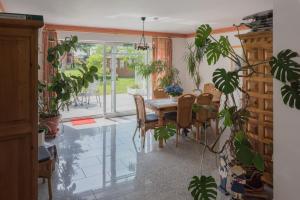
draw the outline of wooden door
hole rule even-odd
[[[37,50],[38,46],[37,42],[38,34],[37,30],[43,23],[32,22],[24,20],[6,20],[0,19],[0,200],[32,200],[37,199],[37,119],[38,115],[37,110]]]

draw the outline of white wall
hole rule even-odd
[[[188,73],[187,69],[187,65],[185,60],[186,48],[188,43],[193,43],[195,38],[181,39],[175,38],[177,39],[173,39],[173,66],[174,66],[180,70],[180,76],[182,84],[183,87],[186,92],[192,92],[195,88],[195,86],[191,78]],[[231,68],[232,63],[227,59],[225,59],[221,58],[217,64],[209,66],[205,60],[200,66],[201,86],[199,87],[203,88],[204,83],[208,83],[212,82],[212,75],[216,68],[225,68],[226,70],[230,70]],[[230,37],[229,38],[229,40],[233,47],[234,46],[238,46],[240,45],[239,40],[234,36],[238,33],[234,32],[230,32],[230,33],[219,34],[213,35],[217,38],[222,35]],[[237,48],[235,49],[237,53],[241,54],[241,48]]]
[[[281,82],[274,80],[274,149],[274,194],[275,200],[300,200],[300,194],[299,192],[300,170],[300,111],[295,109],[291,109],[287,106],[283,104],[280,92]],[[275,0],[274,3],[274,37],[273,35],[274,54],[277,54],[280,50],[289,48],[300,53],[300,6],[300,0]],[[300,62],[300,58],[296,61]]]
[[[58,37],[59,39],[63,39],[72,35],[76,35],[80,41],[101,42],[99,43],[110,42],[115,42],[126,43],[126,42],[130,43],[134,43],[139,42],[140,36],[130,35],[112,34],[96,33],[78,32],[58,31]],[[146,42],[151,43],[152,43],[152,41],[151,37],[146,37]]]

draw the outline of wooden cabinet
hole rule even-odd
[[[37,199],[37,166],[38,162],[37,155],[37,128],[38,122],[37,99],[38,45],[38,28],[44,25],[42,21],[0,19],[0,164],[0,200],[32,200]]]
[[[273,164],[272,160],[273,150],[273,80],[270,71],[270,67],[268,63],[257,65],[256,70],[258,73],[243,79],[243,88],[250,96],[249,103],[250,119],[247,125],[247,132],[251,139],[257,151],[261,153],[264,157],[265,163],[265,173],[262,179],[269,184],[272,185]],[[270,59],[272,55],[272,32],[256,32],[241,35],[240,38],[242,39],[246,55],[251,64],[260,63]],[[249,72],[245,72],[246,76]]]

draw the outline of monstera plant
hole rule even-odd
[[[68,37],[63,41],[55,46],[48,49],[48,55],[47,60],[50,66],[53,69],[49,70],[54,72],[49,76],[50,82],[48,83],[39,82],[39,88],[40,98],[39,107],[40,123],[44,126],[49,128],[48,133],[52,135],[56,134],[58,130],[58,125],[60,117],[60,111],[66,108],[70,105],[72,96],[76,96],[80,92],[96,79],[99,79],[97,74],[98,68],[94,66],[88,67],[83,63],[79,69],[80,75],[73,75],[69,76],[62,71],[62,59],[64,55],[72,51],[75,51],[79,39],[75,36],[71,36],[73,37]]]
[[[259,65],[269,63],[271,67],[271,73],[274,78],[282,82],[281,93],[283,101],[286,105],[292,108],[300,109],[300,65],[294,59],[300,56],[297,53],[289,49],[280,51],[277,56],[274,56],[269,60],[258,63],[250,63],[246,56],[241,56],[237,54],[231,45],[227,37],[223,36],[216,38],[212,35],[212,28],[206,24],[200,26],[197,30],[194,44],[198,48],[205,49],[204,55],[209,65],[217,64],[220,58],[228,59],[236,64],[237,69],[229,71],[224,68],[218,68],[214,71],[212,80],[216,88],[222,92],[225,98],[224,105],[219,113],[219,117],[223,122],[220,127],[221,131],[215,141],[210,146],[206,141],[201,143],[204,147],[201,163],[201,170],[204,154],[206,149],[215,154],[222,154],[227,149],[231,157],[230,164],[241,166],[246,169],[250,168],[262,173],[264,170],[264,161],[261,155],[254,150],[246,133],[246,128],[245,124],[248,120],[249,114],[247,110],[249,96],[240,86],[241,79],[244,77],[249,77],[258,72],[255,67]],[[214,179],[210,176],[205,176],[201,171],[201,175],[193,177],[189,185],[188,189],[195,200],[213,200],[217,198],[217,186]],[[226,129],[230,129],[230,134],[220,148],[217,144]],[[234,93],[239,92],[243,94],[244,98],[244,105],[237,105]],[[239,26],[236,27],[239,35]],[[246,53],[242,44],[243,52]]]

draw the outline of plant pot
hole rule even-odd
[[[43,146],[45,142],[45,130],[39,130],[38,133],[38,146]]]
[[[57,137],[56,136],[59,130],[59,128],[58,128],[61,116],[62,115],[58,115],[58,116],[42,118],[40,118],[40,123],[44,126],[48,128],[48,131],[47,136],[53,137]]]
[[[246,184],[245,188],[247,192],[253,192],[262,191],[264,186],[263,182],[261,178],[262,178],[262,173],[258,171],[254,168],[248,168],[250,169],[246,169]]]
[[[193,92],[194,95],[197,96],[201,95],[202,94],[202,90],[200,89],[194,89]]]
[[[233,200],[242,200],[245,192],[246,176],[246,172],[241,166],[237,165],[235,165],[230,169],[231,171],[231,195]]]

